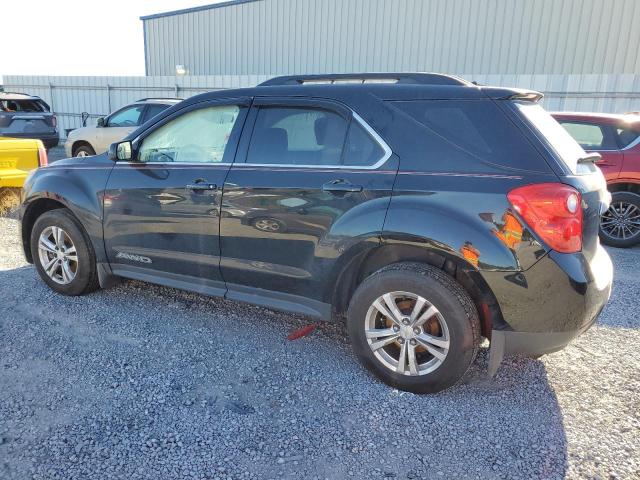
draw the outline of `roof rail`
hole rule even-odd
[[[381,83],[404,84],[433,85],[471,85],[471,83],[465,80],[455,76],[435,73],[398,73],[391,72],[389,73],[360,73],[315,75],[301,75],[283,76],[275,77],[257,85],[260,86],[271,86],[317,84],[368,84]]]
[[[150,100],[175,100],[182,101],[183,99],[184,98],[174,97],[148,97],[137,100],[136,101],[136,102],[140,102]]]

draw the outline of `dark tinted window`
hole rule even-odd
[[[335,113],[321,109],[290,107],[264,107],[259,109],[247,157],[247,163],[260,164],[323,165],[339,165],[341,161],[342,151],[346,135],[347,123],[343,117]]]
[[[561,124],[580,145],[586,150],[614,150],[619,148],[613,136],[613,133],[609,126],[582,122],[560,121]]]
[[[373,165],[383,158],[385,152],[378,142],[364,129],[360,123],[354,120],[350,125],[345,147],[343,159],[343,165],[348,166],[369,166]]]
[[[0,111],[11,112],[48,112],[49,110],[44,102],[37,100],[30,100],[19,99],[15,100],[4,100],[0,101]]]
[[[143,122],[145,122],[157,115],[168,108],[169,106],[170,105],[155,104],[151,104],[147,106],[147,108]]]
[[[504,167],[538,171],[548,171],[548,166],[521,131],[492,100],[415,100],[413,101],[394,101],[388,103],[399,112],[402,118],[411,120],[403,134],[406,142],[411,142],[412,155],[418,162],[412,161],[411,165],[426,171],[463,172],[486,172]]]
[[[617,128],[616,131],[620,148],[625,148],[638,139],[640,132],[633,130],[629,128]]]

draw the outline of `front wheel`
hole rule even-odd
[[[83,145],[78,147],[77,146],[74,150],[73,155],[75,157],[82,157],[93,156],[96,154],[94,150],[91,146],[87,145]]]
[[[33,227],[30,242],[32,257],[38,273],[51,289],[61,294],[73,296],[91,292],[99,288],[95,254],[91,244],[81,225],[67,209],[57,209],[43,213],[36,221]]]
[[[629,192],[613,192],[612,199],[609,209],[601,216],[600,235],[601,241],[605,244],[610,246],[624,248],[630,247],[640,242],[640,195]]]
[[[440,269],[427,265],[412,263],[402,263],[389,266],[375,273],[363,281],[356,291],[350,303],[347,320],[349,333],[355,352],[363,364],[382,381],[396,388],[416,393],[434,393],[448,388],[460,380],[475,358],[480,342],[480,330],[478,314],[471,298],[457,282]]]

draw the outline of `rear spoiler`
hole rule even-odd
[[[544,95],[540,92],[535,91],[531,90],[526,90],[514,89],[514,93],[513,93],[505,98],[511,100],[529,101],[535,103],[541,100]]]

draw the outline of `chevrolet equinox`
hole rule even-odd
[[[330,320],[345,320],[356,355],[373,374],[391,386],[414,392],[437,392],[456,383],[472,363],[483,337],[490,339],[489,373],[494,375],[504,355],[516,353],[535,356],[559,350],[592,325],[610,296],[613,265],[598,239],[600,215],[608,209],[610,197],[595,154],[588,154],[538,103],[542,95],[535,91],[479,86],[453,76],[419,73],[280,76],[253,88],[218,91],[195,96],[170,107],[97,156],[63,160],[37,170],[26,182],[21,211],[23,252],[52,291],[77,296],[110,285],[120,276]]]

